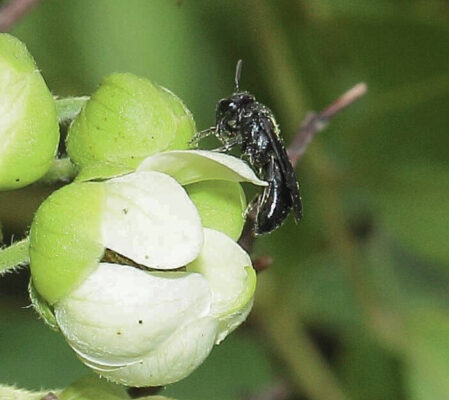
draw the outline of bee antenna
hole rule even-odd
[[[239,59],[236,66],[235,77],[235,88],[237,93],[239,90],[239,84],[241,75],[242,65],[243,62],[242,59]]]

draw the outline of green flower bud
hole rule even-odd
[[[0,34],[0,113],[1,117],[0,126],[0,190],[9,190],[22,187],[39,179],[47,172],[54,158],[59,140],[59,130],[54,100],[25,45],[11,35],[5,34]]]
[[[147,80],[128,73],[115,73],[106,78],[71,125],[67,139],[67,151],[72,160],[81,167],[98,162],[110,162],[135,167],[147,156],[164,151],[178,149],[187,149],[196,129],[192,115],[179,98],[166,89]]]
[[[202,363],[212,349],[245,320],[252,307],[256,278],[249,255],[231,238],[240,235],[245,201],[238,181],[265,185],[243,161],[228,155],[204,151],[174,151],[149,156],[132,174],[104,165],[85,176],[96,179],[105,173],[113,178],[93,182],[85,181],[72,183],[53,193],[39,208],[31,228],[31,246],[32,300],[43,318],[54,328],[58,328],[82,361],[96,372],[113,381],[131,386],[151,386],[168,384],[184,378]],[[181,185],[188,181],[188,191]]]

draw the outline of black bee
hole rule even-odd
[[[278,126],[270,109],[257,101],[253,95],[245,91],[240,91],[239,86],[241,72],[242,60],[238,60],[235,77],[235,91],[229,98],[221,99],[216,105],[216,125],[196,135],[193,141],[197,142],[204,137],[214,134],[224,144],[216,151],[228,151],[238,144],[243,155],[258,173],[259,178],[268,182],[262,193],[255,198],[248,208],[256,210],[255,223],[255,234],[259,235],[269,233],[280,226],[293,208],[295,220],[300,221],[302,213],[301,198],[295,172],[290,162],[281,137]]]

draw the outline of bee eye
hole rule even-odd
[[[228,126],[231,126],[229,127],[234,128],[236,125],[236,120],[234,119],[229,120],[227,122]]]

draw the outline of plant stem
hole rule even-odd
[[[11,0],[0,9],[0,32],[7,32],[20,20],[40,2],[40,0]]]
[[[305,154],[307,148],[314,136],[325,128],[333,117],[365,94],[367,90],[367,87],[365,83],[359,83],[350,89],[342,95],[330,105],[319,113],[311,113],[307,114],[300,128],[296,134],[288,149],[289,154],[292,165],[296,166],[301,157]]]
[[[29,264],[29,239],[28,237],[18,242],[14,243],[10,246],[2,249],[0,249],[0,276],[5,273],[10,272],[19,267]]]

